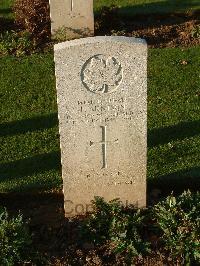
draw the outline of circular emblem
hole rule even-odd
[[[82,79],[82,81],[87,90],[94,93],[100,94],[107,93],[111,93],[115,91],[119,86],[122,81],[123,77],[123,73],[121,64],[120,63],[116,58],[112,57],[105,58],[103,55],[96,55],[87,60],[86,62],[83,66],[81,75]]]

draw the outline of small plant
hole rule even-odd
[[[30,247],[32,243],[31,237],[28,230],[27,225],[27,224],[23,222],[22,216],[20,214],[15,218],[9,218],[7,211],[4,209],[0,209],[0,265],[5,266],[10,266],[18,264],[16,263],[21,263],[29,260],[28,256],[30,255]]]
[[[144,218],[146,218],[142,215],[141,210],[129,209],[129,210],[121,213],[121,212],[113,217],[110,232],[111,239],[114,245],[114,249],[116,253],[124,253],[124,252],[130,257],[147,255],[150,251],[150,244],[142,237],[144,233]]]
[[[18,32],[12,31],[10,32],[6,32],[0,36],[0,52],[3,54],[13,54],[17,56],[19,56],[33,52],[35,48],[32,43],[30,39],[30,35],[29,33],[25,31],[23,32]]]
[[[20,29],[20,30],[28,32],[31,36],[31,38],[34,44],[34,46],[43,44],[46,42],[50,40],[51,35],[50,28],[51,30],[50,21],[50,16],[49,1],[47,0],[15,0],[13,8],[15,20],[15,22]]]
[[[114,36],[126,36],[126,31],[124,30],[119,31],[115,30],[111,30],[111,35]]]
[[[12,55],[21,56],[33,52],[35,49],[34,45],[32,43],[29,33],[25,31],[23,32],[18,32],[20,33],[13,31],[8,32],[7,30],[7,32],[0,34],[0,55]]]
[[[196,25],[192,31],[191,35],[192,35],[193,38],[200,38],[200,25]]]
[[[67,31],[66,27],[62,26],[64,27],[60,27],[53,35],[52,39],[57,42],[63,42],[67,40]]]
[[[83,236],[89,240],[96,244],[102,244],[108,240],[111,241],[112,251],[115,253],[122,253],[131,258],[131,257],[141,255],[146,255],[150,251],[149,247],[149,243],[146,242],[142,236],[142,232],[144,231],[144,217],[141,212],[141,211],[134,208],[127,208],[123,206],[119,200],[114,200],[107,203],[100,197],[96,197],[93,202],[94,208],[94,213],[90,214],[86,220],[82,228]]]
[[[196,262],[200,262],[200,193],[193,194],[188,191],[176,198],[172,195],[165,200],[156,205],[153,209],[153,213],[156,220],[157,226],[160,231],[161,235],[161,239],[163,243],[164,249],[166,249],[174,259],[178,259],[181,265],[192,265]]]

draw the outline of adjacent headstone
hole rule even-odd
[[[147,133],[147,46],[145,41],[141,39],[122,37],[95,37],[66,42],[55,45],[55,57],[60,138],[62,163],[62,170],[66,216],[72,216],[87,211],[94,196],[102,196],[108,201],[119,197],[124,204],[134,204],[140,207],[144,207],[146,203],[146,187]]]
[[[61,34],[65,34],[67,38],[74,38],[78,36],[93,36],[94,32],[94,25],[93,4],[93,0],[50,0],[50,9],[51,23],[51,27],[52,35],[55,35],[57,33]]]

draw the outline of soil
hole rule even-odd
[[[105,12],[104,16],[97,18],[95,25],[96,30],[95,35],[120,35],[132,37],[138,37],[146,39],[149,46],[153,48],[174,47],[179,47],[177,46],[186,47],[200,45],[200,11],[194,13],[182,14],[150,15],[144,15],[136,16],[131,19],[125,19],[118,17],[116,10]],[[195,36],[192,34],[196,32]]]

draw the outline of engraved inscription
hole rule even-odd
[[[104,124],[117,119],[130,120],[134,120],[137,116],[137,112],[132,110],[130,107],[129,102],[129,98],[125,97],[122,97],[118,98],[112,98],[96,99],[96,98],[89,100],[77,100],[77,104],[74,105],[74,109],[69,113],[68,112],[67,123],[71,123],[73,119],[72,118],[75,114],[77,118],[78,116],[78,123],[82,122],[85,123],[99,123]]]
[[[106,57],[100,54],[92,57],[88,60],[87,60],[82,69],[81,76],[82,82],[86,88],[88,90],[91,92],[101,94],[106,93],[110,93],[114,92],[118,88],[122,81],[123,77],[123,70],[121,65],[119,61],[114,57],[110,57],[106,58]]]
[[[102,141],[98,142],[94,142],[90,141],[90,146],[91,146],[97,143],[98,144],[102,145],[102,154],[103,158],[102,169],[105,168],[107,168],[107,144],[118,143],[118,139],[117,139],[113,141],[107,141],[107,134],[106,134],[107,132],[106,131],[107,127],[105,126],[101,126],[102,132]]]

